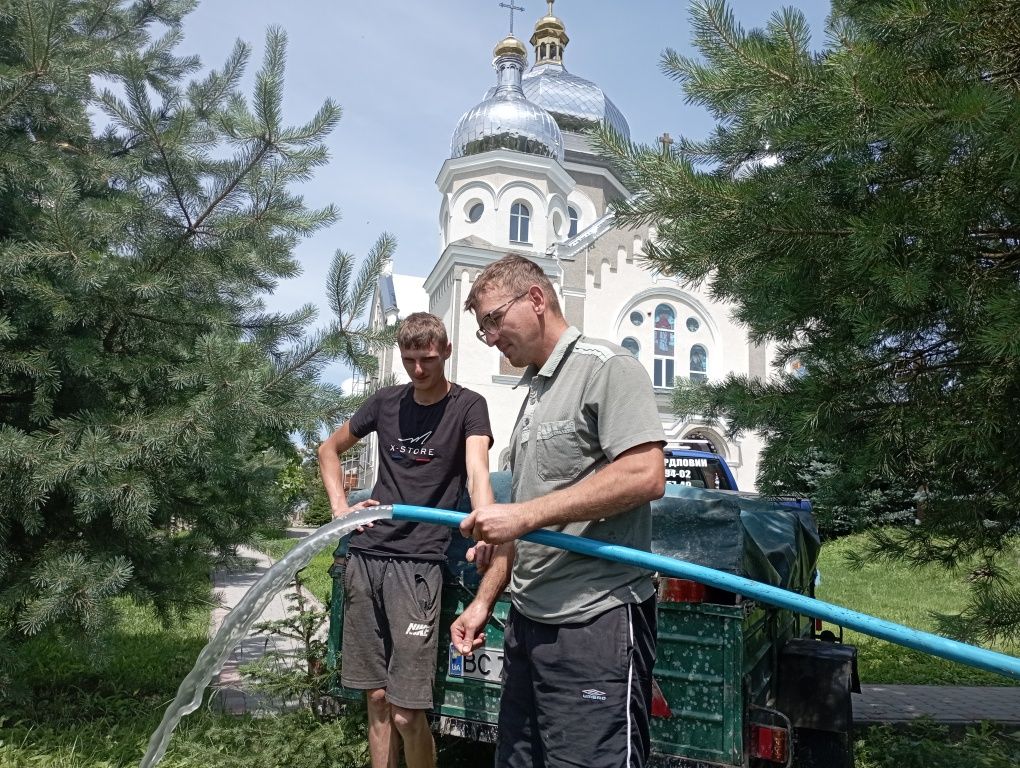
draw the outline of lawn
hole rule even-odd
[[[25,663],[18,677],[27,694],[18,701],[4,701],[0,709],[0,765],[4,768],[125,768],[139,765],[150,735],[208,637],[209,613],[199,611],[177,627],[162,627],[151,610],[119,600],[119,619],[94,648],[75,638],[39,637],[19,649],[18,657]],[[352,768],[366,764],[363,718],[349,716],[323,725],[302,714],[260,719],[221,716],[205,707],[184,719],[161,766],[169,768],[277,768]]]
[[[334,561],[332,552],[336,549],[337,541],[333,540],[317,553],[301,573],[302,582],[323,604],[327,604],[332,590],[332,578],[328,572]],[[275,560],[279,560],[297,545],[299,539],[287,535],[286,531],[267,530],[262,532],[256,544],[264,552]]]
[[[966,585],[961,578],[934,567],[911,568],[900,564],[873,564],[854,572],[845,565],[845,555],[862,546],[864,536],[856,535],[824,543],[819,562],[821,580],[816,593],[819,599],[925,631],[934,631],[933,611],[950,613],[961,609],[967,597]],[[908,649],[849,630],[844,639],[858,647],[861,682],[880,684],[994,685],[1020,685],[1018,681]],[[1014,578],[1020,578],[1020,552],[1016,552],[1007,567]],[[1020,649],[996,644],[987,647],[1013,655],[1019,653]]]

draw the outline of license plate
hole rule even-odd
[[[460,655],[456,650],[452,643],[449,647],[449,676],[493,682],[500,682],[503,664],[503,648],[493,648],[485,647],[477,649],[469,656]]]

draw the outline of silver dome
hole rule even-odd
[[[487,93],[485,100],[465,113],[460,119],[452,136],[451,157],[457,158],[497,149],[506,149],[553,158],[561,162],[564,158],[563,138],[557,123],[547,111],[528,100],[521,84],[525,59],[515,54],[497,56],[494,63],[498,76],[498,85]]]
[[[524,76],[522,86],[528,99],[553,114],[562,129],[579,132],[598,123],[604,123],[626,139],[630,137],[629,126],[623,114],[597,84],[570,73],[559,63],[538,63]]]
[[[621,112],[597,84],[569,73],[561,64],[543,63],[535,66],[523,77],[522,88],[527,99],[551,113],[562,130],[580,132],[602,122],[626,139],[630,138],[629,125]],[[486,93],[487,98],[496,92],[494,87]]]
[[[570,40],[563,23],[553,12],[554,0],[548,0],[548,13],[536,22],[534,33],[530,39],[534,52],[535,64],[523,78],[522,85],[525,94],[529,100],[551,113],[563,131],[581,132],[602,123],[626,139],[630,137],[629,125],[622,113],[597,84],[569,73],[563,66],[565,50]]]

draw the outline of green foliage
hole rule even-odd
[[[317,527],[324,525],[332,520],[332,508],[322,480],[320,468],[316,451],[309,451],[306,460],[303,465],[305,484],[304,497],[306,504],[302,512],[303,525]],[[342,458],[341,472],[343,473],[348,462],[356,459],[360,452],[364,449],[364,445],[359,443],[352,447]]]
[[[306,712],[263,718],[216,715],[204,710],[187,717],[177,730],[161,766],[169,768],[274,768],[362,768],[368,761],[364,714],[355,709],[333,720],[322,723]],[[135,714],[114,720],[98,720],[74,723],[73,728],[42,723],[19,722],[0,724],[0,765],[11,768],[127,768],[138,764],[151,731],[158,725],[158,718],[145,718]],[[131,699],[125,694],[120,700],[124,711],[129,710]]]
[[[122,597],[114,599],[113,619],[95,643],[81,637],[57,634],[51,627],[20,644],[12,653],[26,694],[16,700],[5,700],[0,707],[0,765],[16,768],[102,768],[137,765],[166,706],[206,642],[209,624],[208,606],[189,614],[179,626],[165,627],[151,606],[139,606]],[[215,715],[206,707],[184,719],[175,734],[162,765],[184,768],[219,766],[318,768],[354,768],[368,763],[364,713],[356,707],[325,723],[305,712],[257,719]]]
[[[299,274],[292,250],[301,239],[337,220],[335,208],[309,209],[293,189],[328,161],[324,140],[340,118],[340,108],[328,99],[304,125],[286,126],[282,112],[286,35],[272,28],[250,99],[237,90],[251,51],[239,41],[221,68],[201,75],[198,60],[174,55],[189,0],[25,0],[0,6],[0,637],[24,637],[63,621],[94,635],[110,618],[109,598],[120,593],[154,603],[164,620],[182,614],[208,597],[201,567],[215,550],[228,551],[262,524],[279,522],[291,498],[278,478],[292,452],[289,435],[315,436],[346,418],[354,401],[318,379],[322,368],[335,360],[368,369],[373,346],[392,342],[361,322],[375,281],[396,244],[384,234],[358,271],[351,254],[335,253],[328,292],[335,317],[312,331],[313,306],[288,313],[267,312],[262,300],[280,281]]]
[[[202,768],[212,765],[224,768],[277,768],[282,765],[291,768],[360,768],[368,764],[366,721],[364,714],[356,710],[324,724],[307,714],[236,722],[224,719],[200,724],[184,733],[161,764],[171,768]]]
[[[295,450],[295,454],[277,476],[276,484],[280,494],[291,509],[304,500],[305,492],[305,474],[303,470],[301,458]]]
[[[332,521],[332,509],[322,481],[318,460],[317,451],[313,448],[302,448],[281,474],[281,488],[285,489],[293,512],[299,513],[302,525],[317,527]],[[359,443],[343,456],[344,463],[357,459],[364,446]],[[349,397],[350,406],[354,410],[367,396],[362,394]]]
[[[913,524],[917,510],[913,490],[867,471],[862,476],[851,467],[842,466],[830,461],[817,450],[809,449],[803,459],[803,463],[785,463],[778,466],[770,465],[761,468],[758,484],[765,492],[776,494],[794,494],[811,499],[815,518],[823,538],[846,535],[878,526]]]
[[[926,723],[920,723],[901,728],[886,726],[867,729],[855,744],[855,759],[857,768],[956,768],[961,765],[970,768],[1010,768],[1020,763],[1020,733],[1012,733],[986,725],[966,728],[961,734],[951,733],[949,727]]]
[[[1014,43],[1020,28],[1018,0],[905,1],[901,0],[835,0],[824,50],[812,53],[805,17],[794,8],[775,12],[763,29],[743,30],[723,0],[698,0],[691,14],[700,59],[666,51],[661,68],[681,85],[687,100],[711,111],[717,129],[703,142],[684,138],[668,149],[630,145],[606,130],[599,136],[635,197],[617,206],[623,222],[655,222],[658,235],[644,248],[649,265],[692,285],[704,284],[714,299],[729,304],[754,341],[772,349],[777,372],[767,382],[734,375],[708,386],[683,383],[676,396],[679,413],[706,415],[734,434],[756,430],[767,442],[761,459],[763,491],[812,491],[836,525],[853,529],[857,520],[916,514],[922,523],[874,540],[874,550],[908,562],[967,563],[974,594],[952,628],[968,637],[1020,639],[1020,585],[1003,580],[997,562],[1020,534],[1020,475],[1013,464],[1020,449],[1020,140],[1020,72]],[[828,465],[802,476],[814,459]],[[795,361],[806,375],[785,374]]]
[[[65,727],[87,720],[128,720],[142,712],[158,719],[169,693],[174,692],[206,642],[209,624],[208,605],[186,615],[180,623],[172,627],[163,627],[153,608],[137,606],[125,596],[112,600],[110,620],[95,640],[60,632],[53,626],[18,645],[4,658],[13,666],[16,685],[7,691],[0,707],[11,721],[22,721]]]
[[[303,523],[308,526],[319,527],[331,521],[332,519],[332,509],[328,497],[323,489],[314,492],[302,516]]]
[[[303,586],[323,604],[330,604],[332,590],[332,578],[330,570],[334,563],[333,553],[337,546],[337,540],[326,544],[299,573]],[[262,531],[256,543],[257,547],[275,560],[279,560],[299,543],[300,539],[288,536],[283,532]]]
[[[248,678],[250,688],[282,706],[297,704],[308,708],[311,713],[321,719],[325,714],[325,704],[332,676],[325,663],[326,654],[325,625],[329,615],[329,609],[319,609],[306,592],[300,571],[295,577],[294,591],[286,594],[288,602],[285,618],[256,624],[255,630],[273,641],[270,649],[256,661],[242,667],[241,672]],[[297,652],[289,651],[292,646]]]
[[[870,561],[856,568],[860,552],[868,546],[869,538],[864,534],[855,534],[824,542],[818,564],[821,580],[815,590],[819,599],[924,631],[933,632],[939,628],[940,614],[959,613],[968,603],[971,586],[937,565],[896,561]],[[913,650],[847,629],[845,641],[857,646],[861,681],[871,684],[941,685],[1020,685],[1020,681]],[[1004,577],[1015,583],[1020,577],[1020,546],[1003,554]],[[979,643],[993,650],[1010,653],[1010,649],[1003,641]],[[972,565],[965,562],[960,567],[964,570]]]

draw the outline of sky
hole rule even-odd
[[[364,257],[382,231],[397,237],[394,271],[425,277],[439,256],[439,207],[442,200],[434,182],[450,150],[450,137],[461,115],[480,101],[495,80],[491,50],[509,31],[510,11],[499,4],[507,0],[360,0],[204,0],[187,19],[179,55],[198,54],[205,68],[220,67],[238,38],[253,45],[248,82],[261,64],[266,29],[281,26],[289,38],[284,104],[284,122],[294,125],[307,121],[327,97],[341,104],[344,116],[328,140],[331,162],[297,190],[313,208],[335,203],[341,211],[341,221],[300,244],[296,252],[303,274],[282,284],[266,302],[271,310],[288,311],[310,302],[320,305],[320,320],[329,315],[323,286],[331,257],[338,248]],[[649,144],[661,135],[703,137],[713,128],[710,116],[699,107],[685,104],[680,87],[659,71],[660,56],[667,47],[693,56],[688,0],[556,0],[553,12],[564,22],[570,40],[563,57],[567,71],[598,83],[628,119],[633,140]],[[732,0],[729,5],[744,29],[762,26],[776,9],[791,5],[805,12],[816,50],[822,46],[830,0]],[[514,14],[514,32],[527,46],[536,21],[548,11],[546,1],[512,0],[525,11]]]

